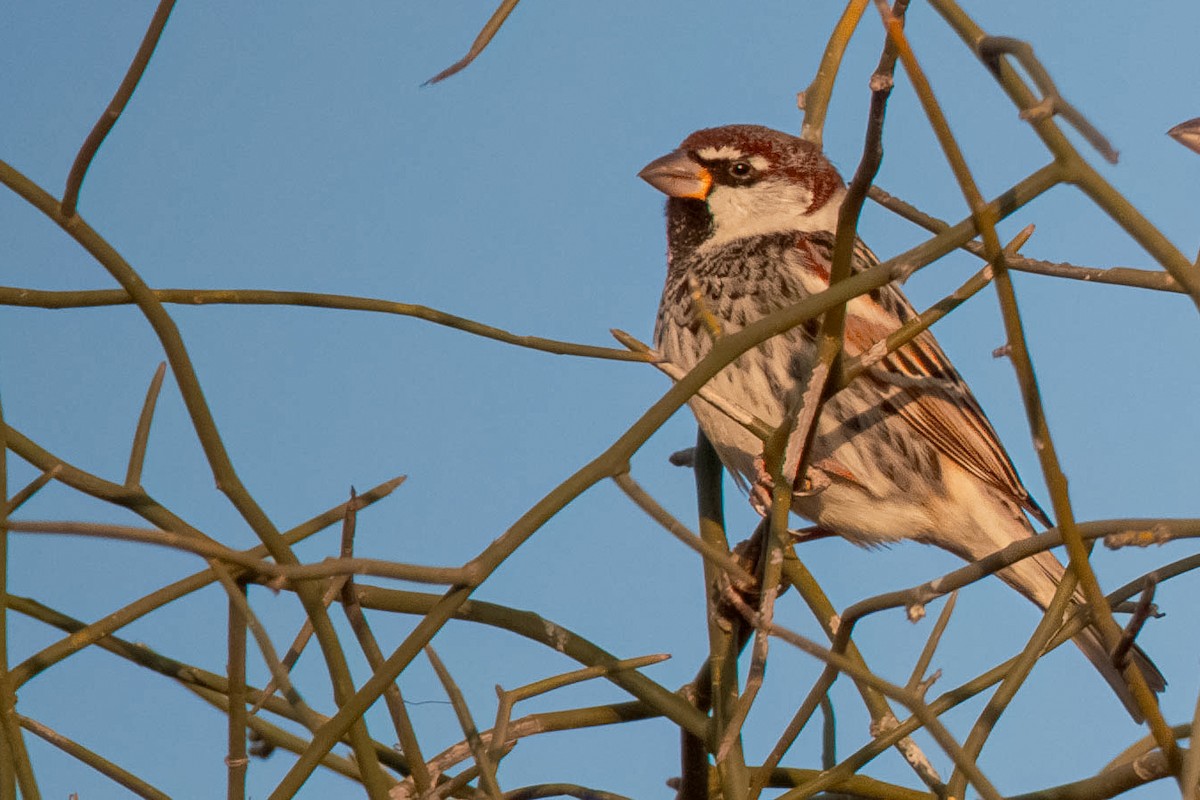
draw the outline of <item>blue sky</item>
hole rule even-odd
[[[613,327],[648,340],[664,272],[662,198],[635,174],[697,127],[745,121],[798,131],[795,92],[807,86],[839,8],[776,1],[757,3],[523,3],[475,66],[433,88],[420,84],[463,53],[492,9],[485,3],[179,4],[144,80],[89,171],[79,211],[155,287],[296,289],[412,301],[521,333],[606,345]],[[429,565],[468,560],[566,476],[598,454],[668,387],[651,367],[533,353],[407,318],[303,308],[171,307],[240,477],[280,527],[288,527],[398,473],[409,482],[359,519],[358,553]],[[1080,519],[1195,515],[1196,309],[1183,297],[1018,275],[1017,285],[1049,415]],[[1091,161],[1186,253],[1194,253],[1199,159],[1163,134],[1200,111],[1194,41],[1200,10],[1182,0],[1098,13],[1093,2],[967,4],[984,29],[1030,40],[1062,90],[1121,150],[1118,166]],[[599,484],[558,515],[478,592],[478,598],[539,611],[622,656],[669,651],[675,658],[646,672],[669,687],[689,680],[706,652],[699,563],[608,484]],[[150,329],[134,308],[55,311],[0,309],[0,396],[7,422],[72,464],[119,481],[145,388],[162,354]],[[153,12],[153,3],[10,3],[0,34],[0,157],[58,196],[78,147],[117,86]],[[23,687],[19,710],[101,751],[177,797],[214,796],[223,786],[224,721],[181,689],[100,653],[82,653]],[[1041,662],[980,761],[1002,792],[1015,793],[1089,776],[1141,734],[1077,651],[1064,647]],[[986,72],[928,6],[913,4],[908,32],[985,194],[993,196],[1049,159]],[[196,557],[110,542],[18,535],[11,539],[9,589],[91,620],[200,567]],[[664,722],[643,723],[523,741],[499,773],[503,786],[569,779],[637,797],[668,796],[663,782],[678,771],[676,732]],[[244,548],[256,540],[214,486],[172,380],[167,381],[142,482],[156,499],[223,542]],[[989,355],[1004,340],[993,293],[986,291],[935,329],[992,418],[1034,494],[1045,500],[1010,364]],[[109,276],[50,222],[10,193],[0,193],[0,284],[47,289],[112,288]],[[1002,237],[1036,223],[1027,255],[1094,266],[1151,266],[1146,255],[1076,191],[1061,186],[1003,224]],[[966,209],[903,75],[890,105],[879,184],[940,218],[960,220]],[[944,690],[1018,649],[1038,620],[1034,608],[994,579],[964,592],[939,659]],[[574,668],[565,658],[507,635],[451,624],[435,642],[482,723],[494,713],[493,685],[515,686]],[[876,592],[915,584],[958,566],[952,556],[912,544],[867,553],[837,540],[805,545],[800,554],[840,608]],[[121,633],[218,672],[223,666],[224,595],[213,587]],[[1149,624],[1141,639],[1172,683],[1164,699],[1169,722],[1190,720],[1198,685],[1187,577],[1159,590],[1166,618]],[[881,29],[868,14],[839,80],[824,139],[831,159],[848,174],[856,166]],[[690,415],[682,411],[633,458],[633,476],[692,525],[691,475],[665,462],[695,437]],[[759,758],[821,667],[777,643],[746,747]],[[902,682],[929,630],[894,612],[864,622],[857,641],[884,673]],[[36,741],[30,743],[45,796],[124,797],[123,791]],[[452,711],[423,661],[402,684],[432,752],[459,738]],[[52,485],[20,511],[20,518],[132,522],[132,516]],[[1096,568],[1107,589],[1189,551],[1186,541],[1146,552],[1096,552]],[[919,307],[941,298],[979,267],[959,253],[916,275],[906,289]],[[920,242],[924,233],[869,205],[860,232],[882,258]],[[254,589],[252,599],[283,649],[302,618],[295,598]],[[866,715],[845,680],[836,689],[842,755],[865,739]],[[613,687],[593,683],[528,703],[528,712],[627,699]],[[39,624],[13,620],[9,648],[17,660],[57,638]],[[291,761],[283,754],[251,764],[251,795],[265,796]],[[310,652],[297,673],[315,706],[328,711],[318,656]],[[748,532],[755,519],[734,490],[728,495],[732,535]],[[890,752],[867,773],[911,784],[911,772]],[[809,615],[789,597],[779,619],[820,640]],[[413,620],[377,618],[385,651],[398,644]],[[818,764],[816,734],[805,733],[791,754],[796,765]],[[335,530],[299,549],[312,560],[336,552]],[[304,796],[343,791],[342,779],[318,773]],[[36,473],[10,457],[10,493]],[[964,736],[980,705],[946,718]],[[390,742],[385,716],[372,712],[372,729]],[[1165,782],[1130,796],[1165,797]]]

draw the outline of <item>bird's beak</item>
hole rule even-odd
[[[687,152],[679,150],[668,154],[651,162],[639,172],[638,176],[668,196],[703,200],[707,198],[713,181],[709,170],[691,158]]]

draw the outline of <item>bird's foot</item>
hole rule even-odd
[[[828,459],[824,459],[809,466],[803,479],[798,478],[793,484],[792,498],[799,498],[815,496],[829,487],[832,483],[831,475],[843,476],[847,472],[835,462]],[[755,476],[750,491],[750,501],[752,506],[760,516],[767,516],[770,512],[774,487],[774,482],[766,469],[762,457],[757,457],[754,462]]]

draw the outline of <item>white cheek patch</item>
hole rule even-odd
[[[844,191],[840,190],[827,199],[823,205],[811,213],[807,213],[813,198],[809,189],[798,184],[775,181],[764,181],[754,185],[737,187],[718,186],[713,189],[707,200],[714,226],[713,235],[701,245],[700,250],[719,247],[729,242],[749,237],[784,232],[833,232],[836,227],[838,211]]]

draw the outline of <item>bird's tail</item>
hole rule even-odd
[[[1004,581],[1044,609],[1048,606],[1065,571],[1063,566],[1052,553],[1042,552],[996,573]],[[1143,717],[1120,670],[1114,665],[1110,651],[1104,644],[1099,631],[1092,625],[1075,634],[1073,641],[1112,687],[1133,718],[1140,723]],[[1161,692],[1166,686],[1165,678],[1144,651],[1135,645],[1129,650],[1129,663],[1139,669],[1153,692]],[[1076,591],[1076,604],[1085,603],[1082,593]]]

